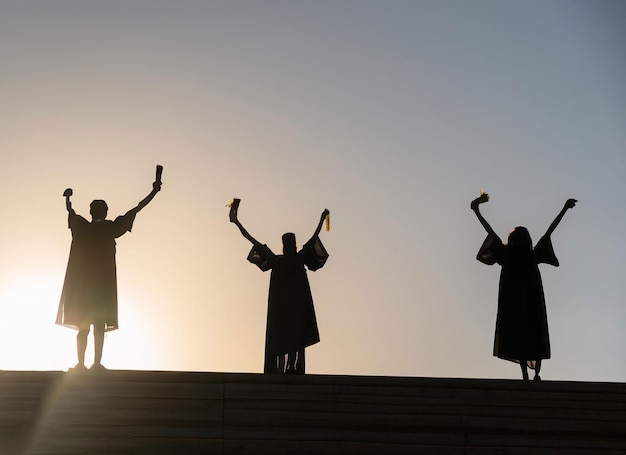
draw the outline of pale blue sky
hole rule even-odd
[[[623,381],[626,376],[626,241],[626,127],[626,5],[623,1],[291,1],[205,2],[110,1],[0,2],[0,154],[4,235],[0,240],[0,318],[6,327],[0,335],[0,369],[63,369],[74,364],[74,332],[53,325],[71,240],[61,195],[66,186],[74,189],[74,207],[86,216],[91,199],[106,198],[111,218],[134,206],[149,191],[157,162],[165,166],[163,190],[139,216],[132,232],[117,242],[121,329],[107,337],[103,362],[111,368],[262,372],[266,303],[269,277],[244,260],[250,246],[227,220],[226,204],[234,195],[243,199],[239,216],[254,236],[278,251],[282,232],[295,231],[301,244],[309,237],[323,208],[331,209],[332,229],[321,237],[331,255],[327,267],[310,275],[322,341],[307,351],[310,373],[424,376],[519,378],[518,366],[492,357],[499,268],[485,266],[473,259],[485,235],[468,204],[484,188],[492,197],[482,212],[503,238],[514,225],[525,225],[537,241],[569,196],[580,200],[552,236],[561,267],[542,266],[553,354],[544,367],[544,379]]]

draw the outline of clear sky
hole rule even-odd
[[[294,231],[301,245],[312,233],[324,207],[331,210],[332,229],[320,235],[331,256],[325,268],[309,273],[322,341],[306,351],[309,373],[449,377],[520,378],[518,366],[492,357],[499,266],[487,267],[474,259],[485,234],[468,205],[483,187],[492,197],[482,212],[503,239],[514,225],[527,226],[536,242],[570,196],[579,200],[552,236],[561,267],[542,266],[553,358],[544,363],[543,379],[623,382],[626,377],[626,45],[626,4],[622,1],[236,1],[122,1],[90,2],[54,0],[0,3],[0,201],[3,231],[0,241],[0,369],[64,369],[75,364],[75,331],[53,325],[71,242],[62,192],[72,186],[74,209],[88,218],[90,200],[106,199],[111,219],[135,206],[150,190],[156,164],[164,165],[163,190],[138,216],[132,232],[119,239],[117,252],[120,329],[107,335],[103,363],[110,368],[242,372],[262,372],[268,277],[245,259],[250,245],[228,221],[226,204],[234,196],[241,198],[240,219],[253,235],[279,253],[281,233]]]

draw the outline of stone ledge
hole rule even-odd
[[[224,373],[112,370],[98,374],[86,373],[0,371],[0,455],[103,454],[267,454],[288,453],[343,454],[396,453],[479,454],[585,454],[626,454],[626,384],[549,381],[527,382],[513,380],[312,375],[301,376]]]

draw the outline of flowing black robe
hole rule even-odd
[[[481,247],[477,256],[478,260],[489,265],[497,263],[502,267],[500,276],[497,314],[493,355],[499,358],[517,362],[524,360],[529,361],[529,366],[534,367],[533,361],[550,358],[551,353],[544,293],[538,263],[545,263],[558,267],[559,263],[554,253],[550,237],[546,236],[542,237],[533,250],[522,252],[502,243],[501,239],[496,236],[489,235]]]
[[[116,265],[115,259],[116,247],[115,239],[127,232],[131,231],[136,212],[130,211],[112,221],[108,220],[89,222],[72,210],[68,216],[68,223],[72,233],[72,240],[65,278],[57,314],[56,324],[76,329],[95,322],[104,323],[106,331],[118,329],[118,311]]]
[[[247,259],[264,271],[271,270],[266,329],[265,356],[264,373],[277,373],[276,362],[277,356],[299,351],[320,341],[314,306],[306,269],[314,271],[322,267],[329,256],[318,236],[313,236],[298,253],[292,256],[276,255],[265,245],[253,246]]]

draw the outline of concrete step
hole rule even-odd
[[[387,454],[391,453],[486,454],[626,454],[626,384],[533,381],[307,375],[302,376],[223,373],[137,371],[107,371],[102,373],[26,372],[1,371],[0,376],[0,455],[103,454]]]

